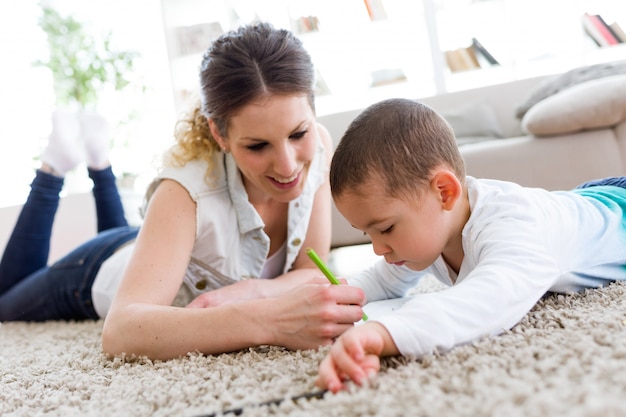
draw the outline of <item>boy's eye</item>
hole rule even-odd
[[[381,234],[387,234],[391,233],[393,229],[393,225],[389,227],[388,228],[381,231]]]
[[[289,138],[292,139],[300,139],[304,137],[307,134],[308,130],[304,130],[302,131],[293,133]]]

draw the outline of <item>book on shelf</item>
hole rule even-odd
[[[583,27],[585,31],[594,41],[597,45],[602,47],[615,45],[621,42],[616,37],[612,29],[606,23],[600,15],[593,15],[585,12],[582,17]]]
[[[623,43],[610,25],[603,19],[601,15],[597,14],[595,15],[594,15],[602,26],[609,32],[613,39],[615,39],[616,43]]]
[[[608,46],[605,40],[591,19],[588,18],[586,14],[581,17],[581,21],[584,31],[588,36],[595,44],[595,45],[599,47]]]
[[[474,49],[472,46],[467,47],[463,47],[458,49],[463,59],[467,65],[471,69],[479,68],[481,67]]]
[[[383,4],[382,0],[364,0],[365,5],[369,16],[372,21],[378,20],[382,20],[387,19],[387,14]]]
[[[452,50],[445,51],[445,57],[447,64],[449,68],[452,72],[467,71],[468,70],[480,68],[480,64],[472,47],[463,47]]]
[[[446,63],[451,72],[456,72],[463,71],[467,69],[461,56],[457,52],[456,50],[448,50],[444,52]]]
[[[489,65],[499,65],[499,63],[493,56],[485,47],[476,37],[472,37],[471,41],[471,45],[476,55],[479,60],[484,60]]]
[[[622,43],[626,43],[626,33],[617,22],[613,22],[613,23],[609,25],[615,35],[620,41]]]
[[[302,16],[294,21],[294,27],[296,32],[300,34],[315,32],[319,31],[319,18],[316,16]]]

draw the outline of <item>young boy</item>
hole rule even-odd
[[[334,153],[330,171],[331,189],[337,208],[352,225],[370,236],[374,252],[385,258],[347,282],[364,289],[368,302],[403,296],[428,272],[450,287],[440,292],[416,295],[394,312],[350,329],[338,338],[320,365],[317,385],[335,392],[343,388],[343,380],[350,379],[361,385],[380,369],[379,356],[399,355],[419,357],[436,351],[441,352],[488,335],[496,335],[516,325],[547,291],[566,292],[603,286],[613,281],[626,279],[626,177],[612,178],[585,184],[576,190],[552,192],[499,181],[468,177],[451,128],[434,110],[418,102],[404,99],[390,99],[371,106],[352,122]]]

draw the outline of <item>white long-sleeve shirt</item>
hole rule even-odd
[[[367,302],[403,296],[426,274],[431,274],[450,287],[438,292],[415,295],[400,308],[377,319],[388,330],[401,354],[418,357],[435,351],[442,352],[488,335],[496,335],[518,323],[547,291],[568,292],[605,285],[613,281],[626,279],[626,189],[602,186],[571,191],[549,192],[541,189],[525,188],[513,183],[467,177],[471,215],[462,232],[464,258],[457,276],[447,265],[441,256],[426,270],[418,272],[381,261],[348,281],[366,291]]]

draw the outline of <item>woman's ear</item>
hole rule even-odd
[[[463,194],[463,188],[460,181],[454,173],[446,169],[441,169],[436,171],[431,180],[431,189],[438,195],[444,210],[452,210],[456,203]]]
[[[207,118],[207,120],[210,130],[212,136],[223,151],[227,153],[229,152],[229,150],[227,142],[220,133],[215,122],[210,118]]]

